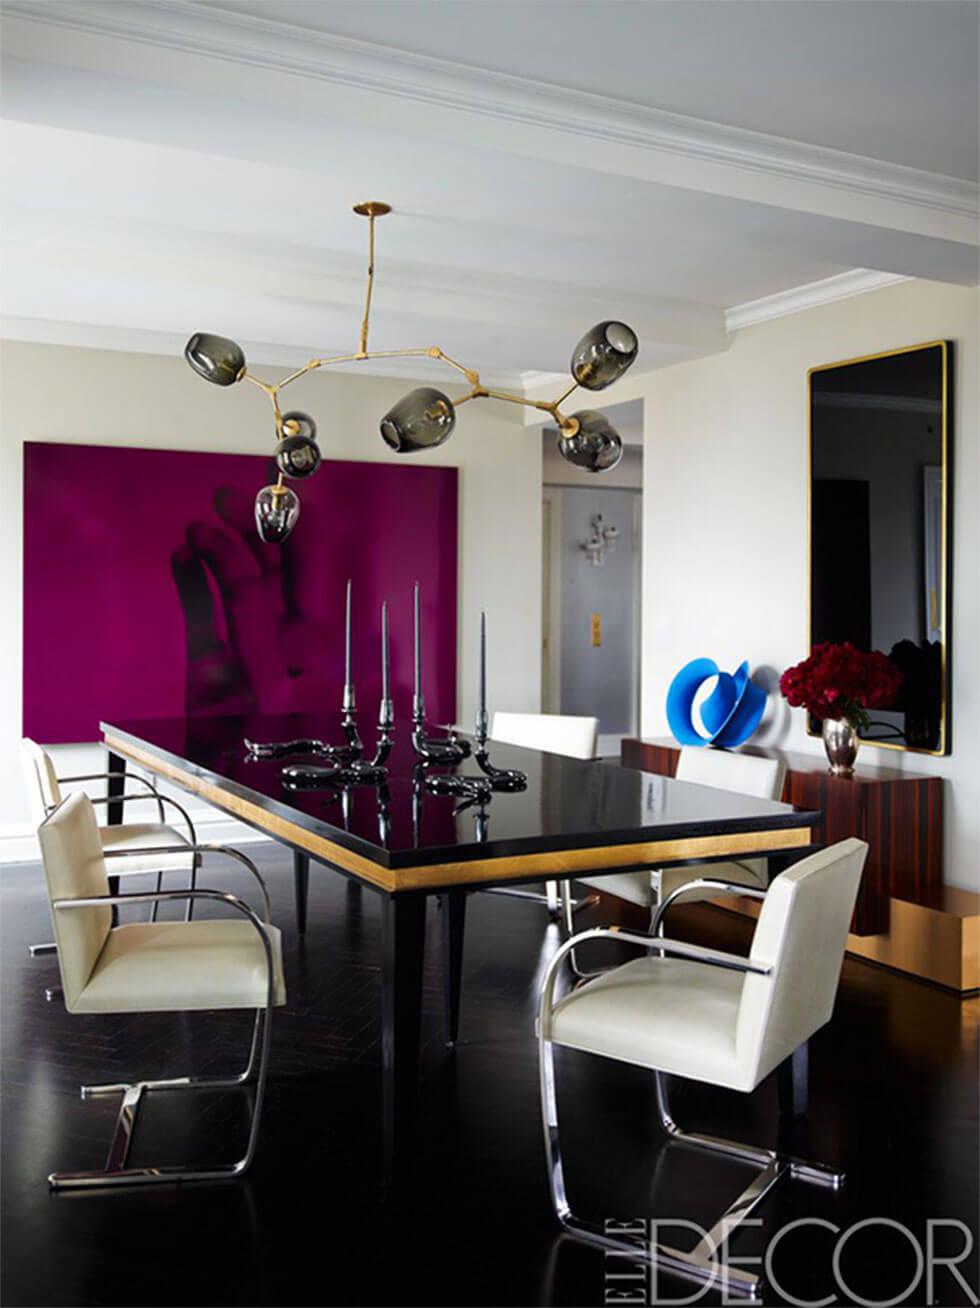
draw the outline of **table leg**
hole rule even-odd
[[[112,797],[123,795],[125,788],[126,758],[108,750],[107,755],[107,771],[111,774],[116,773],[121,775],[109,777],[107,783],[107,794],[114,801],[107,804],[107,825],[120,825],[123,820],[123,801]],[[119,894],[120,880],[118,876],[108,875],[109,894],[114,896]],[[114,906],[112,910],[113,923],[119,922],[119,908]]]
[[[107,793],[112,801],[107,806],[107,825],[120,825],[123,820],[123,803],[114,797],[123,795],[125,788],[126,758],[108,750],[108,772],[115,775],[110,776],[107,783]]]
[[[414,1115],[417,1091],[426,897],[420,893],[382,897],[383,960],[382,965],[382,1055],[385,1170],[391,1174],[410,1161],[412,1148]]]
[[[293,861],[297,929],[299,935],[304,935],[306,931],[309,879],[309,856],[298,850],[293,851]]]
[[[441,895],[442,907],[441,921],[444,1013],[446,1041],[450,1048],[456,1044],[458,1035],[466,903],[466,891],[453,890]]]

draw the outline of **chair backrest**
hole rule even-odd
[[[61,802],[62,794],[51,758],[33,739],[25,737],[21,742],[21,762],[33,822],[39,826],[51,810]]]
[[[87,795],[79,791],[66,799],[40,825],[38,833],[45,873],[49,901],[106,896],[109,890],[104,857],[94,809]],[[70,1010],[87,983],[111,928],[112,914],[110,907],[94,906],[75,909],[52,910],[52,919],[66,1007]]]
[[[493,740],[575,758],[592,759],[596,754],[598,720],[593,717],[563,715],[498,712],[494,714],[490,736]]]
[[[745,975],[735,1036],[739,1061],[753,1067],[755,1085],[832,1017],[847,936],[868,848],[866,843],[852,837],[807,857],[774,879],[763,902],[749,955],[755,961],[767,964],[772,970],[768,976]]]
[[[785,764],[782,760],[726,751],[708,747],[682,747],[675,776],[680,780],[761,798],[780,800],[785,778]]]

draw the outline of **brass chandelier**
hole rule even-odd
[[[520,395],[483,386],[478,372],[450,357],[439,346],[391,351],[368,351],[368,334],[374,278],[375,220],[391,212],[391,206],[378,200],[355,204],[353,212],[369,220],[369,244],[366,295],[358,351],[328,358],[315,358],[277,383],[266,383],[248,372],[244,351],[235,341],[212,334],[196,333],[188,340],[184,353],[188,363],[205,380],[223,387],[245,380],[263,390],[272,404],[276,439],[275,456],[279,474],[276,483],[259,490],[255,502],[255,522],[261,540],[275,544],[283,542],[294,528],[300,512],[300,499],[285,479],[302,479],[315,473],[322,459],[314,418],[300,410],[281,411],[280,392],[299,378],[321,367],[370,359],[423,357],[441,361],[464,376],[471,389],[454,400],[431,386],[416,388],[397,402],[381,420],[380,433],[388,445],[399,454],[434,448],[448,440],[454,430],[457,408],[471,400],[485,398],[524,405],[548,413],[558,425],[558,450],[568,462],[593,473],[616,467],[623,454],[622,439],[602,413],[586,409],[566,416],[559,408],[578,387],[591,391],[603,390],[623,375],[636,359],[638,348],[637,336],[626,324],[616,321],[601,321],[582,337],[572,353],[570,368],[572,383],[555,401],[532,401]]]

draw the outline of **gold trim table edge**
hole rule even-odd
[[[734,857],[807,847],[813,842],[810,826],[620,844],[430,864],[396,869],[387,868],[358,853],[314,833],[135,746],[107,733],[103,738],[107,749],[164,777],[221,810],[279,838],[320,860],[335,865],[389,893],[439,889],[499,881],[588,874],[702,859]]]

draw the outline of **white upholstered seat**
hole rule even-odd
[[[74,1013],[149,1012],[259,1008],[265,1005],[267,985],[265,952],[252,924],[246,920],[196,920],[189,922],[142,922],[121,925],[110,931],[86,983],[69,1007]],[[285,1004],[285,986],[282,973],[280,932],[273,926],[267,927],[275,964],[274,1004]]]
[[[72,1013],[143,1013],[227,1009],[254,1009],[256,1021],[248,1067],[240,1075],[220,1078],[188,1078],[83,1088],[83,1093],[122,1093],[123,1099],[107,1166],[103,1172],[55,1173],[49,1179],[55,1188],[159,1182],[170,1179],[209,1179],[240,1175],[250,1164],[254,1154],[268,1059],[270,1009],[285,1002],[280,933],[268,921],[268,894],[255,865],[237,851],[215,846],[187,846],[191,856],[224,852],[252,871],[262,896],[265,920],[239,897],[206,888],[111,895],[103,844],[90,797],[81,792],[64,799],[44,820],[38,830],[66,1009]],[[247,1153],[236,1163],[205,1167],[127,1168],[125,1164],[140,1098],[145,1090],[183,1090],[199,1085],[233,1086],[255,1081],[256,1091]],[[217,920],[144,922],[113,926],[113,905],[182,901],[190,898],[220,905],[234,916]]]
[[[783,1067],[832,1016],[847,935],[867,851],[865,843],[851,838],[808,857],[774,879],[764,900],[747,958],[613,927],[588,929],[565,942],[554,955],[542,986],[538,1022],[542,1106],[549,1180],[555,1214],[566,1229],[583,1240],[637,1257],[637,1246],[621,1242],[600,1224],[581,1220],[572,1213],[566,1193],[559,1141],[554,1048],[561,1046],[653,1069],[661,1122],[668,1135],[698,1148],[756,1164],[759,1174],[713,1229],[728,1232],[786,1175],[836,1187],[843,1179],[840,1173],[760,1148],[681,1131],[669,1113],[664,1072],[744,1092],[753,1090],[771,1071]],[[603,973],[556,1000],[555,987],[565,956],[599,938],[615,938],[645,947],[648,955]],[[701,1244],[689,1254],[654,1244],[644,1256],[702,1285],[719,1279],[715,1248]],[[758,1276],[731,1267],[723,1269],[736,1293],[756,1295]]]
[[[644,908],[653,908],[686,883],[705,877],[763,889],[768,885],[768,864],[766,859],[746,859],[719,863],[703,864],[581,878],[583,883]],[[778,800],[782,793],[785,776],[785,765],[781,760],[708,748],[685,747],[680,750],[676,779],[761,798]],[[719,892],[693,888],[683,899],[688,902],[712,897]]]
[[[603,974],[557,1002],[551,1017],[551,1038],[558,1044],[726,1086],[737,1082],[736,1031],[744,976],[733,971],[721,972],[681,958],[640,958]]]

